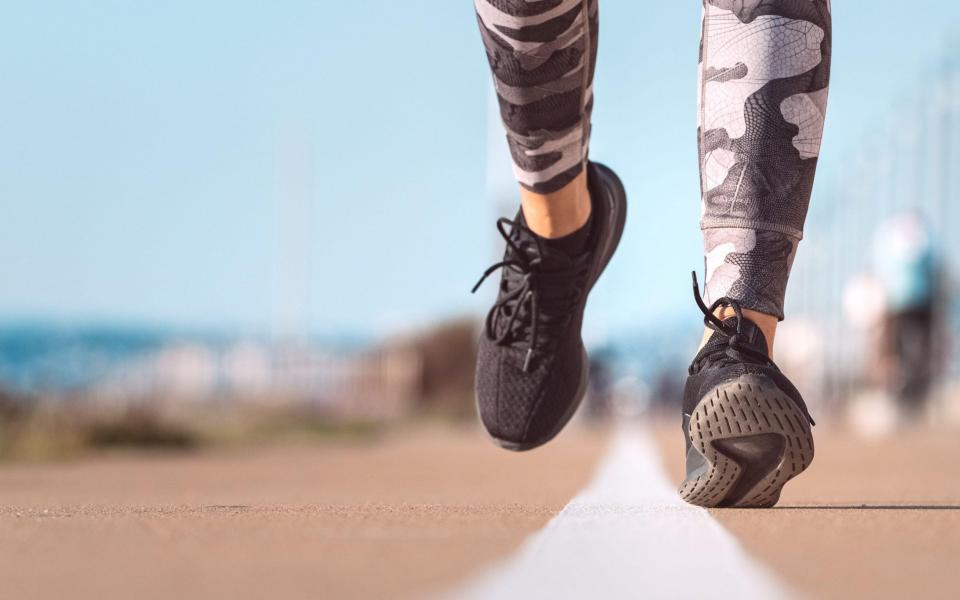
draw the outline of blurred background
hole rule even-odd
[[[290,2],[22,3],[7,8],[0,23],[0,122],[0,459],[43,459],[102,447],[137,446],[184,448],[288,436],[370,435],[392,424],[427,419],[471,423],[475,335],[496,286],[470,296],[472,283],[503,252],[494,219],[516,211],[516,190],[470,2]],[[960,426],[960,300],[958,293],[960,206],[960,27],[947,0],[904,4],[878,0],[866,11],[849,3],[834,6],[834,58],[829,114],[814,197],[778,340],[778,361],[808,399],[818,420],[877,436],[906,427]],[[675,419],[684,373],[703,327],[688,286],[690,269],[702,269],[695,127],[699,2],[644,3],[604,0],[592,156],[618,168],[632,199],[622,250],[593,294],[584,332],[595,363],[586,420],[664,411]]]

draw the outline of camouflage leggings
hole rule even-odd
[[[704,0],[700,61],[699,112],[699,142],[707,295],[713,299],[726,295],[739,301],[743,306],[782,318],[785,288],[809,204],[824,121],[830,65],[831,31],[830,0]],[[561,188],[581,173],[587,157],[593,99],[592,86],[598,35],[598,0],[475,0],[481,33],[491,67],[517,179],[527,189],[545,194]]]

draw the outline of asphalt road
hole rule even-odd
[[[63,463],[0,466],[0,580],[5,598],[198,598],[362,598],[411,597],[461,590],[506,564],[524,572],[523,555],[532,538],[543,546],[543,529],[574,498],[590,497],[598,507],[611,498],[597,492],[597,472],[610,462],[612,430],[574,428],[545,449],[517,456],[495,448],[478,431],[431,428],[400,431],[375,441],[271,447],[180,455],[111,455]],[[955,571],[960,564],[960,482],[956,479],[960,437],[957,432],[916,432],[881,441],[859,441],[836,429],[817,428],[817,459],[809,472],[786,487],[780,507],[770,510],[719,510],[644,521],[644,502],[672,502],[662,490],[679,482],[681,454],[678,426],[653,425],[643,457],[652,454],[663,479],[657,496],[642,495],[630,478],[641,455],[619,454],[618,467],[601,478],[633,501],[631,531],[637,536],[650,526],[652,537],[671,540],[671,526],[693,541],[701,528],[710,528],[742,549],[746,573],[768,572],[780,588],[819,598],[956,597]],[[658,559],[667,567],[684,559],[665,547]],[[616,531],[618,514],[605,512],[606,525]],[[575,501],[560,524],[577,516]]]
[[[476,430],[428,429],[396,433],[378,441],[318,444],[169,456],[119,455],[57,464],[0,466],[0,598],[208,598],[406,598],[449,585],[509,552],[546,523],[586,482],[605,447],[605,435],[574,432],[542,452],[513,456],[496,448]]]

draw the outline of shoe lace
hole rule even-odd
[[[708,344],[690,367],[689,373],[694,374],[706,366],[713,364],[725,365],[744,362],[760,364],[780,370],[766,353],[749,345],[744,335],[743,328],[744,317],[742,308],[738,301],[728,297],[721,297],[708,307],[705,303],[700,292],[696,272],[692,272],[693,293],[697,304],[704,315],[704,325],[725,337],[727,341],[726,345],[718,344]],[[728,307],[734,310],[736,318],[736,326],[732,327],[713,314],[720,307]]]
[[[709,342],[698,355],[690,366],[688,372],[693,375],[710,365],[724,366],[743,363],[761,364],[780,372],[779,368],[766,353],[751,346],[745,338],[742,325],[745,319],[741,305],[734,299],[727,297],[721,297],[708,307],[705,303],[700,292],[696,272],[691,272],[694,297],[698,306],[704,315],[704,325],[726,337],[727,344],[714,344]],[[736,327],[731,327],[713,313],[722,306],[733,308],[736,318]],[[812,426],[816,424],[805,405],[801,403],[800,407]]]
[[[500,268],[504,270],[500,294],[485,320],[485,334],[498,345],[518,345],[526,348],[523,370],[528,371],[536,352],[555,341],[570,322],[574,308],[583,295],[585,279],[590,270],[589,252],[571,261],[568,266],[544,268],[544,249],[536,235],[522,223],[505,218],[497,220],[498,231],[507,243],[509,250],[505,259],[490,266],[471,290],[474,294],[487,278]]]

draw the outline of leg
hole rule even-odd
[[[592,100],[592,81],[596,59],[598,24],[597,0],[549,0],[537,2],[522,0],[474,0],[481,34],[491,68],[516,175],[521,187],[521,200],[525,220],[534,232],[546,238],[556,238],[570,234],[586,224],[591,212],[585,169],[589,141]]]
[[[699,134],[707,297],[713,301],[724,296],[736,299],[765,334],[771,350],[777,321],[783,319],[783,302],[789,273],[802,232],[813,184],[824,121],[830,67],[831,27],[829,0],[705,0],[701,46]],[[728,309],[721,309],[721,319],[729,315]]]
[[[580,331],[588,294],[614,253],[623,229],[627,201],[621,183],[609,168],[587,161],[598,26],[597,0],[475,0],[481,35],[491,67],[517,179],[521,187],[521,214],[513,221],[502,219],[498,227],[508,246],[503,260],[489,268],[484,277],[503,267],[497,300],[488,314],[479,344],[475,387],[480,418],[494,442],[509,450],[529,450],[545,443],[557,435],[574,414],[587,389],[589,367]]]
[[[830,62],[831,34],[829,0],[704,0],[703,35],[701,41],[699,147],[700,151],[707,294],[714,304],[707,306],[695,291],[708,328],[701,348],[690,367],[684,394],[683,430],[687,448],[687,477],[679,492],[686,501],[703,506],[767,507],[775,504],[785,483],[806,469],[813,460],[812,419],[799,392],[770,359],[777,320],[782,319],[785,288],[807,212],[823,126]]]

